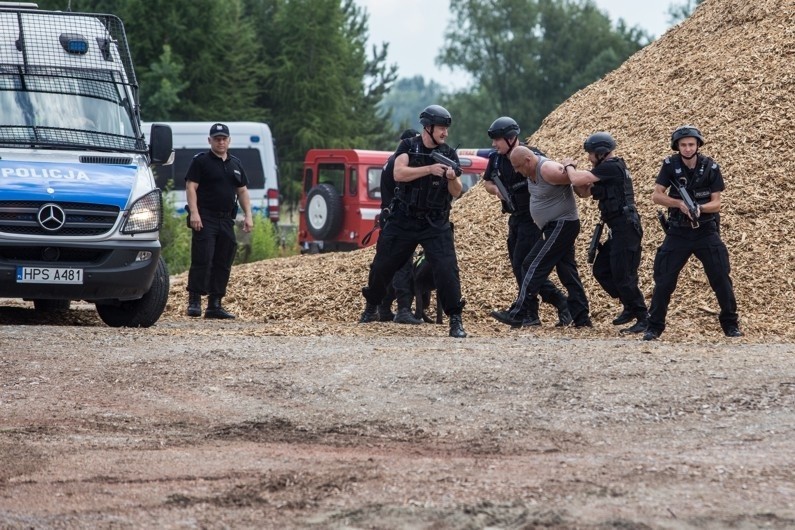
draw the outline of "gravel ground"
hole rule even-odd
[[[725,339],[695,343],[643,342],[633,338],[595,338],[577,329],[551,335],[476,325],[467,326],[472,338],[456,340],[445,337],[445,327],[338,324],[307,326],[307,337],[282,336],[278,324],[209,322],[172,318],[144,331],[105,328],[92,311],[77,308],[56,322],[38,320],[30,309],[0,306],[0,419],[0,528],[357,528],[792,528],[795,524],[795,345],[788,343],[731,342]]]

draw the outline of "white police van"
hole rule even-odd
[[[42,11],[33,4],[0,3],[0,297],[32,300],[36,311],[64,311],[74,299],[93,302],[102,320],[110,326],[149,327],[157,321],[165,308],[170,283],[158,238],[163,216],[161,191],[156,187],[150,166],[168,163],[171,155],[171,133],[167,125],[152,125],[147,146],[141,127],[136,79],[122,22],[113,15]]]
[[[156,182],[159,188],[168,191],[179,214],[183,213],[186,204],[185,183],[185,175],[193,157],[198,153],[205,152],[209,149],[208,139],[211,126],[218,122],[226,124],[230,130],[231,141],[229,153],[240,159],[250,182],[247,186],[254,214],[259,213],[273,222],[278,222],[280,217],[280,200],[277,159],[275,154],[273,137],[268,124],[257,122],[228,122],[221,119],[214,122],[162,122],[170,126],[173,134],[174,159],[173,164],[156,168],[155,173]],[[144,130],[150,125],[144,122]]]

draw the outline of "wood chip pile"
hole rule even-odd
[[[702,151],[720,163],[727,188],[723,195],[721,233],[728,247],[742,327],[749,337],[768,341],[795,339],[795,321],[792,310],[795,257],[795,216],[790,212],[795,180],[795,2],[791,0],[706,0],[688,20],[673,28],[601,80],[575,94],[550,114],[528,141],[544,149],[552,158],[578,157],[581,169],[589,167],[582,146],[585,137],[598,130],[607,130],[618,140],[617,154],[625,159],[633,175],[638,206],[644,227],[644,252],[641,268],[641,287],[649,302],[653,288],[652,272],[654,253],[663,238],[650,197],[662,159],[670,153],[670,134],[677,126],[690,123],[700,128],[707,142]],[[302,334],[308,321],[355,322],[364,306],[360,290],[365,283],[374,248],[354,252],[285,258],[234,267],[225,305],[245,319],[265,322],[279,319],[295,323],[283,332]],[[496,200],[479,184],[454,205],[453,214],[464,296],[467,301],[463,321],[490,327],[489,310],[508,306],[517,292],[505,251],[506,221]],[[693,257],[682,273],[670,307],[667,334],[696,339],[705,332],[718,339],[717,303],[700,264]],[[607,297],[594,280],[584,257],[589,237],[598,216],[595,201],[578,199],[583,225],[577,248],[580,271],[588,293],[597,333],[616,334],[609,322],[620,310],[620,303]],[[180,317],[186,307],[186,274],[173,278],[167,316]],[[543,333],[553,333],[554,310],[542,304]],[[508,328],[496,324],[493,329],[503,331]]]

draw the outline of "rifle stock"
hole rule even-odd
[[[498,175],[493,175],[492,180],[497,187],[499,192],[507,206],[508,213],[512,213],[516,211],[516,208],[511,196],[501,179]]]

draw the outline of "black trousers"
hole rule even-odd
[[[679,274],[692,254],[702,263],[710,285],[717,298],[720,309],[719,321],[723,330],[738,325],[738,318],[736,300],[730,275],[730,267],[728,251],[719,234],[717,224],[713,221],[703,224],[697,229],[686,227],[671,227],[662,244],[658,249],[654,262],[654,277],[655,285],[650,308],[649,329],[660,333],[664,331],[667,311],[671,296],[676,287]]]
[[[464,304],[461,298],[460,275],[454,245],[452,228],[449,222],[444,220],[430,222],[426,219],[413,219],[401,211],[397,211],[389,219],[379,237],[376,247],[376,254],[370,267],[368,284],[363,290],[363,294],[368,303],[379,305],[386,294],[388,285],[397,271],[411,258],[418,245],[423,247],[426,258],[431,266],[438,296],[446,315],[460,314]]]
[[[223,217],[200,211],[203,227],[200,231],[192,230],[191,257],[191,263],[188,276],[188,291],[197,293],[223,297],[225,294],[237,248],[237,244],[234,229],[234,220],[228,215]]]
[[[590,320],[588,300],[579,275],[575,259],[575,242],[580,230],[580,220],[552,221],[546,224],[542,230],[543,238],[536,243],[525,258],[523,265],[525,272],[518,296],[510,313],[511,317],[518,320],[527,315],[530,298],[538,294],[542,285],[554,268],[561,283],[568,292],[567,304],[575,325],[582,325]]]
[[[615,220],[610,226],[610,236],[599,251],[593,265],[593,273],[596,280],[611,297],[620,300],[625,310],[630,312],[637,317],[646,317],[647,309],[644,297],[638,286],[638,270],[641,259],[641,250],[642,230],[639,224],[635,225],[627,221],[624,216]]]
[[[535,223],[529,213],[518,214],[514,213],[508,218],[508,228],[507,247],[513,273],[516,279],[518,287],[520,290],[524,276],[523,263],[525,258],[533,247],[543,236],[541,230]],[[541,284],[539,292],[542,300],[557,307],[567,300],[565,296],[548,278]],[[538,316],[539,306],[538,296],[532,296],[528,301],[528,315]]]

